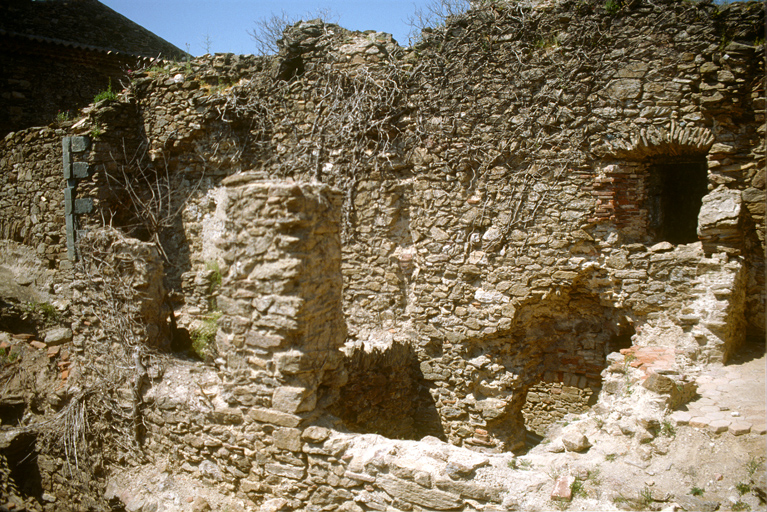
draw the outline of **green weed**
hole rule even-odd
[[[99,92],[93,99],[93,103],[97,103],[104,100],[109,101],[116,101],[117,97],[116,93],[112,89],[111,79],[110,77],[107,90]]]
[[[14,350],[15,346],[8,351],[4,348],[0,348],[0,364],[9,364],[13,363],[20,358],[20,353],[18,350]]]
[[[612,453],[605,455],[605,460],[609,462],[612,462],[616,460],[618,454]]]
[[[601,484],[601,468],[598,466],[588,472],[587,479],[589,481],[594,485],[597,486]]]
[[[204,317],[202,324],[193,330],[190,334],[192,345],[192,351],[200,359],[205,360],[214,353],[214,343],[218,327],[217,323],[222,314],[219,310]]]
[[[34,301],[28,304],[27,309],[31,314],[41,317],[45,325],[50,325],[59,321],[60,315],[56,308],[48,302],[38,302]]]
[[[731,510],[734,511],[738,512],[743,511],[749,511],[751,510],[751,506],[741,500],[737,500],[732,506]]]
[[[676,433],[674,425],[668,420],[664,420],[661,425],[660,432],[662,436],[670,437],[674,437]]]
[[[218,262],[214,260],[205,262],[206,269],[213,271],[210,277],[211,288],[211,292],[220,287],[222,283],[222,274]]]
[[[573,482],[570,487],[571,491],[573,497],[582,497],[586,499],[587,495],[582,479],[576,478]]]
[[[695,486],[690,489],[689,494],[690,494],[694,496],[702,496],[704,493],[704,489]]]
[[[100,124],[96,123],[91,129],[89,132],[90,137],[93,138],[98,138],[103,134],[103,130],[100,125]]]
[[[616,496],[613,496],[612,501],[615,505],[618,505],[625,504],[629,501],[622,495],[620,494]]]
[[[741,496],[751,491],[751,487],[748,483],[741,482],[736,485],[736,488],[738,492]]]
[[[644,508],[648,508],[651,503],[653,503],[652,492],[649,487],[646,487],[639,492],[639,502]]]
[[[63,111],[59,110],[56,117],[56,122],[60,125],[70,121],[71,117],[71,114],[69,110],[67,110]]]
[[[528,470],[532,469],[532,465],[531,461],[524,459],[520,459],[514,458],[508,462],[508,467],[512,469],[519,470]]]
[[[621,8],[620,2],[616,0],[606,0],[604,7],[605,13],[612,15],[616,14]]]
[[[746,468],[751,479],[759,469],[761,465],[761,460],[754,456],[752,456],[749,461],[746,465]]]

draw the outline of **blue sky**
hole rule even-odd
[[[338,18],[338,24],[351,30],[374,30],[391,33],[401,45],[407,46],[410,29],[405,20],[416,10],[416,4],[423,6],[428,0],[361,1],[349,0],[336,0],[327,2],[298,0],[294,1],[270,2],[255,0],[101,0],[102,3],[182,49],[196,55],[204,54],[206,34],[210,39],[212,52],[229,52],[241,54],[256,53],[255,44],[247,33],[258,19],[268,18],[272,12],[279,14],[284,10],[287,14],[300,17],[319,8],[329,8]]]

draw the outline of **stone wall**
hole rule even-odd
[[[529,388],[527,392],[526,403],[523,409],[526,429],[542,437],[546,436],[551,427],[559,423],[569,414],[576,415],[584,413],[595,403],[600,390],[586,387],[585,380],[582,384],[568,380],[569,384],[558,382],[553,383],[543,382]]]
[[[0,110],[3,120],[0,124],[0,135],[34,126],[44,126],[61,119],[70,119],[77,117],[79,109],[87,107],[98,93],[107,90],[111,82],[113,90],[119,89],[121,80],[126,82],[126,70],[137,68],[142,60],[131,56],[117,57],[104,51],[78,49],[54,44],[15,38],[5,35],[1,38],[4,50],[0,53],[0,65],[4,70],[3,77],[0,81]]]
[[[62,258],[66,259],[66,238],[64,216],[64,179],[61,161],[63,132],[50,127],[8,134],[0,143],[2,155],[0,159],[0,188],[2,195],[0,202],[0,232],[4,240],[12,240],[36,249],[38,256],[51,268],[58,268],[58,263]]]
[[[89,158],[96,172],[86,193],[97,199],[95,212],[83,225],[107,219],[138,237],[157,240],[169,258],[168,283],[179,319],[209,314],[206,287],[207,263],[217,261],[227,273],[234,267],[216,247],[216,240],[228,241],[226,178],[251,169],[260,180],[318,181],[341,190],[340,221],[343,310],[350,343],[388,339],[412,348],[448,441],[486,451],[512,450],[523,443],[525,395],[548,372],[563,372],[584,378],[596,390],[608,358],[631,332],[633,344],[672,346],[678,366],[722,363],[737,349],[745,334],[764,334],[764,57],[760,46],[765,6],[752,2],[724,6],[670,2],[633,4],[611,14],[598,2],[543,4],[533,7],[494,5],[452,19],[413,48],[401,49],[382,33],[354,33],[319,22],[303,22],[286,31],[280,54],[274,58],[222,55],[204,58],[189,65],[141,73],[117,102],[95,106],[71,132],[100,131]],[[277,348],[261,347],[250,354],[246,335],[263,316],[257,305],[221,292],[219,305],[229,316],[222,325],[221,352],[255,364]],[[699,203],[691,206],[694,229],[666,225],[677,183],[664,175],[705,173],[691,188],[705,185]],[[123,192],[133,182],[145,193],[158,183],[170,200],[164,224],[149,230]],[[283,383],[310,402],[322,386],[318,373],[307,382]],[[262,256],[246,254],[248,266]],[[268,407],[271,391],[258,399]]]

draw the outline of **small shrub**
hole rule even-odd
[[[110,77],[107,90],[99,92],[94,98],[93,102],[96,103],[106,100],[107,101],[116,101],[117,97],[116,93],[112,91],[111,79]]]
[[[689,494],[693,495],[694,496],[702,496],[704,493],[704,489],[695,486],[691,488]]]
[[[71,114],[69,110],[61,111],[60,109],[57,114],[56,119],[57,124],[61,125],[71,120]]]
[[[751,510],[751,506],[741,500],[737,500],[733,505],[731,510],[734,511],[738,512],[743,511],[749,511]]]
[[[741,482],[736,485],[736,488],[738,492],[741,496],[751,491],[751,487],[748,483]]]

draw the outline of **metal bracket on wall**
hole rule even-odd
[[[85,136],[65,136],[62,140],[62,149],[63,173],[65,181],[64,202],[67,250],[68,258],[72,261],[77,260],[76,241],[79,230],[76,215],[93,212],[93,200],[89,198],[76,199],[77,180],[89,178],[93,174],[90,165],[85,162],[73,162],[73,153],[83,153],[90,148],[90,139]]]

